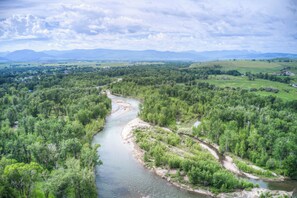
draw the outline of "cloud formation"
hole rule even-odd
[[[162,1],[150,0],[142,0],[138,1],[130,0],[123,1],[119,0],[97,0],[71,1],[45,0],[41,1],[27,0],[18,0],[14,1],[0,1],[0,51],[7,51],[27,48],[36,50],[86,48],[132,49],[137,50],[150,49],[175,51],[194,50],[198,51],[213,50],[253,50],[265,52],[290,52],[297,53],[297,3],[293,0],[244,0],[240,1],[234,0],[225,1],[217,0],[166,0]]]

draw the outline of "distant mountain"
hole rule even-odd
[[[204,57],[201,57],[197,54],[192,53],[188,52],[176,52],[164,51],[146,50],[142,51],[124,50],[99,49],[81,50],[83,49],[74,49],[76,50],[60,51],[44,51],[48,54],[56,57],[61,59],[74,60],[117,60],[136,61],[140,60],[144,61],[161,60],[166,61],[183,60],[185,61],[202,59]]]
[[[238,50],[224,50],[222,51],[212,51],[198,52],[200,55],[208,59],[209,60],[219,59],[219,60],[238,59],[264,59],[283,58],[291,58],[295,59],[297,58],[297,54],[281,53],[262,53],[254,51]]]
[[[55,57],[54,57],[42,52],[36,52],[32,50],[18,50],[7,54],[4,58],[5,58],[11,61],[22,62],[37,61],[48,60],[55,59]]]
[[[54,50],[38,52],[31,50],[20,50],[8,53],[0,53],[1,60],[5,61],[26,62],[32,61],[73,60],[97,60],[120,61],[199,61],[216,60],[239,59],[259,59],[282,58],[297,58],[297,54],[277,53],[261,53],[253,51],[235,50],[211,51],[198,52],[194,51],[175,52],[167,51],[146,50],[142,51],[126,50],[98,49],[76,49],[72,50],[68,50],[62,51]]]
[[[0,57],[2,57],[6,56],[9,52],[0,52]]]
[[[9,60],[3,57],[0,57],[0,63],[4,63],[9,61]]]
[[[260,54],[256,54],[253,56],[249,56],[252,58],[261,59],[265,59],[280,58],[288,58],[297,59],[297,54],[283,53],[264,53]]]

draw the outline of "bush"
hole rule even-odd
[[[232,189],[237,188],[238,184],[237,186],[238,183],[235,177],[231,173],[224,171],[218,171],[214,173],[212,182],[213,184],[216,188],[224,190],[228,189]]]
[[[178,157],[174,156],[168,156],[169,159],[168,162],[170,168],[180,168],[181,164],[181,161]]]
[[[179,144],[180,142],[180,137],[178,135],[174,134],[169,134],[167,137],[167,143],[172,146],[175,146]]]

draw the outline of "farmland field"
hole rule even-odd
[[[258,90],[256,93],[263,96],[268,96],[270,95],[278,97],[288,101],[295,100],[297,97],[297,88],[292,87],[291,85],[267,80],[260,79],[256,79],[252,81],[248,80],[248,78],[244,76],[240,76],[220,75],[216,76],[212,75],[206,80],[197,80],[197,82],[207,82],[211,84],[215,85],[219,87],[236,87],[248,89],[255,88],[253,89],[268,88],[274,88],[279,90],[279,92],[277,93],[262,91]]]

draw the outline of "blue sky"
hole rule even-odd
[[[152,49],[166,51],[181,51],[194,50],[198,51],[221,50],[251,50],[265,52],[284,52],[297,53],[297,0],[85,0],[81,1],[77,0],[0,0],[0,51],[11,51],[21,49],[45,50],[54,49],[62,50],[75,49],[87,49],[98,48],[139,50]]]

